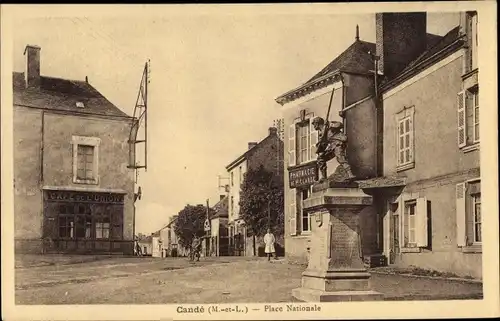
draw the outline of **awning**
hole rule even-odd
[[[359,181],[357,181],[359,188],[364,189],[388,188],[395,187],[402,187],[406,185],[406,177],[386,176],[382,177],[378,177],[370,179]]]

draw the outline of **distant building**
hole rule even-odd
[[[175,232],[174,226],[177,219],[179,215],[175,215],[171,217],[170,221],[165,228],[160,231],[161,241],[162,239],[163,248],[166,252],[168,257],[187,256],[188,254],[188,249],[184,247],[179,243],[179,239]]]
[[[148,235],[150,236],[147,236],[138,240],[137,242],[141,250],[142,255],[145,256],[152,256],[153,250],[153,239],[152,235]]]
[[[112,253],[132,254],[134,242],[134,172],[128,168],[129,134],[132,118],[111,103],[87,81],[79,81],[43,76],[40,72],[41,48],[27,45],[24,53],[26,60],[24,72],[13,72],[14,204],[15,253]]]
[[[282,118],[280,118],[273,121],[273,128],[274,126],[277,130],[278,137],[283,141],[284,139],[285,126],[284,119]]]
[[[240,216],[240,192],[245,173],[250,169],[256,169],[262,166],[266,169],[281,176],[283,163],[279,161],[283,147],[283,142],[279,139],[276,128],[270,127],[268,136],[259,142],[252,142],[248,143],[248,150],[225,167],[229,174],[228,213],[228,219],[230,247],[230,251],[232,255],[242,256],[246,255],[253,256],[253,251],[252,238],[248,234],[243,220]]]
[[[214,213],[211,217],[211,231],[210,252],[211,256],[224,256],[229,255],[229,245],[228,222],[228,195],[220,195],[220,199],[218,203],[213,207]]]

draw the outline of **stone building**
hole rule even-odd
[[[380,251],[389,259],[389,264],[404,266],[414,266],[478,278],[482,276],[481,194],[480,173],[479,87],[477,61],[477,12],[462,12],[459,24],[438,41],[434,46],[421,52],[418,57],[399,72],[382,83],[379,90],[383,108],[383,147],[381,151],[383,160],[381,177],[363,182],[362,186],[375,197],[380,215],[379,236]],[[392,31],[391,25],[396,18],[377,15],[377,32],[389,37]],[[421,22],[411,39],[423,38],[425,31],[425,14],[421,14]]]
[[[218,203],[214,205],[213,209],[214,211],[210,218],[211,235],[210,244],[210,256],[227,256],[229,253],[229,245],[228,222],[228,195],[220,195],[220,199]]]
[[[283,147],[283,143],[278,136],[277,129],[270,126],[268,136],[259,142],[252,142],[248,143],[248,150],[225,167],[229,175],[228,209],[228,224],[230,244],[230,254],[238,256],[253,256],[253,239],[249,233],[242,218],[240,216],[240,208],[239,206],[241,186],[243,182],[245,173],[250,169],[257,169],[262,165],[264,168],[278,175],[282,172],[282,166],[281,158]]]
[[[134,172],[128,168],[128,139],[132,118],[111,103],[88,82],[41,76],[40,56],[41,50],[38,46],[27,46],[25,50],[26,63],[24,72],[13,72],[14,189],[15,251],[35,253],[63,252],[94,253],[112,252],[133,254],[134,226]]]
[[[427,33],[427,13],[382,13],[376,15],[376,44],[361,42],[357,34],[355,43],[318,74],[302,86],[276,99],[284,106],[285,122],[289,129],[285,134],[285,149],[289,156],[285,170],[286,230],[286,254],[291,259],[307,260],[309,218],[302,214],[300,204],[310,193],[309,185],[315,179],[313,146],[318,137],[311,131],[310,122],[316,116],[324,117],[332,88],[341,88],[342,95],[334,97],[330,120],[343,120],[348,140],[348,158],[363,190],[374,197],[374,204],[362,214],[361,229],[364,256],[383,255],[388,263],[400,266],[414,266],[476,277],[481,277],[481,215],[479,153],[479,113],[477,55],[477,14],[473,12],[461,13],[460,24],[442,37]],[[364,67],[354,71],[351,66]],[[335,169],[335,161],[329,167]]]

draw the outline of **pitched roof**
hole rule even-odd
[[[273,137],[277,137],[277,135],[269,135],[256,144],[251,148],[246,151],[241,155],[234,160],[228,165],[226,166],[226,170],[230,170],[236,166],[244,160],[249,157],[249,155],[259,148],[264,142]]]
[[[373,58],[371,57],[370,52],[375,53],[376,44],[360,40],[357,40],[344,51],[334,59],[324,68],[303,84],[296,88],[287,92],[276,99],[277,103],[283,103],[289,100],[294,100],[290,99],[293,94],[295,99],[310,92],[308,88],[315,85],[329,75],[335,74],[340,71],[355,73],[367,73],[374,68]],[[294,95],[300,90],[305,90],[303,95]],[[323,86],[326,86],[330,83],[325,82]]]
[[[211,218],[224,217],[228,217],[228,197],[226,196],[220,200],[217,204],[213,206],[213,210],[216,212],[211,216]]]
[[[331,83],[336,81],[336,78],[332,78],[327,81],[325,81],[327,77],[342,72],[364,74],[372,73],[374,69],[374,63],[371,54],[375,54],[376,50],[376,44],[360,40],[357,40],[352,44],[343,52],[334,59],[325,67],[302,85],[282,95],[276,99],[277,102],[282,104],[305,95],[315,90],[328,85]],[[443,38],[440,36],[427,33],[427,48],[432,47]],[[321,81],[321,85],[317,83]]]
[[[91,85],[85,81],[70,80],[66,79],[43,76],[40,77],[40,88],[25,88],[24,73],[13,72],[13,99],[14,105],[56,110],[108,116],[132,118],[108,100],[97,90]],[[76,103],[84,103],[84,108],[77,107]]]
[[[382,91],[385,91],[393,87],[411,77],[419,73],[424,68],[442,59],[462,45],[459,41],[462,37],[459,26],[457,26],[449,31],[444,37],[428,34],[428,44],[427,49],[423,53],[410,63],[393,79],[381,84]]]

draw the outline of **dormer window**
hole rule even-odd
[[[83,102],[76,102],[76,107],[80,108],[84,108],[85,107]]]

